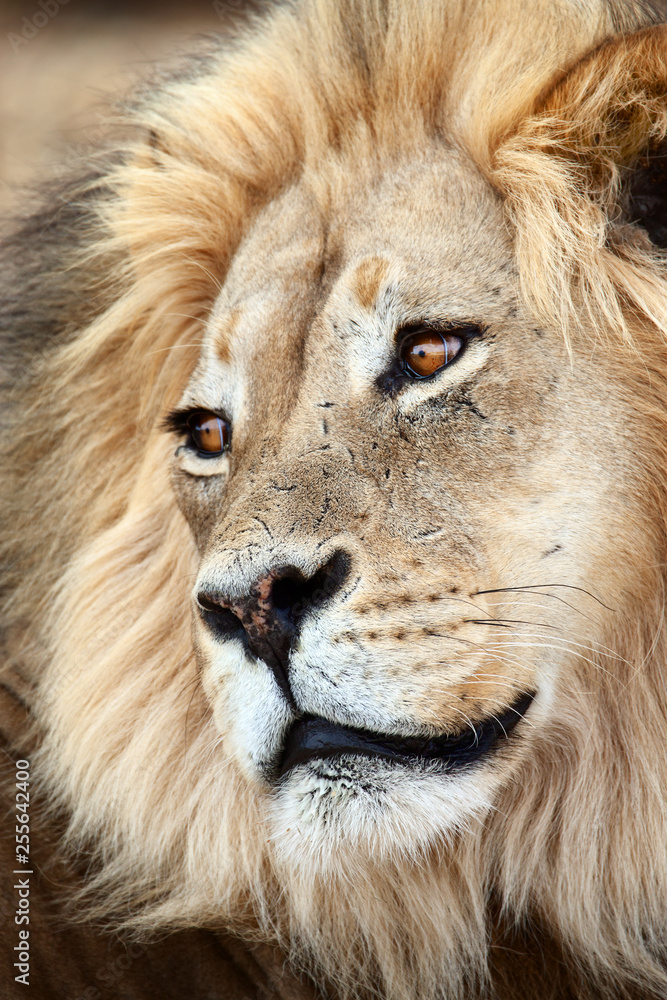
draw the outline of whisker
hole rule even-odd
[[[516,588],[508,587],[476,591],[474,596],[493,593],[529,591],[551,587],[556,587],[570,589],[584,593],[603,607],[613,613],[618,613],[617,609],[614,609],[605,604],[596,596],[583,588],[573,585],[553,583],[554,584],[537,584]]]
[[[504,734],[505,738],[507,738],[507,732],[505,728],[499,718],[495,715],[491,715],[490,718],[494,719],[498,724],[502,730]]]
[[[483,614],[486,613],[485,609],[474,602],[464,598],[445,595],[436,597],[438,601],[445,601],[464,604]],[[427,599],[419,599],[417,600],[412,600],[411,603],[419,604],[428,607],[431,602]]]
[[[515,648],[551,649],[561,652],[571,652],[571,650],[565,649],[561,646],[550,643],[517,643],[499,644],[500,647]],[[614,674],[595,661],[579,653],[580,658],[600,672],[605,674],[614,679]],[[589,648],[588,652],[595,652],[595,650]],[[580,648],[588,648],[582,646]]]
[[[218,292],[221,292],[223,288],[222,282],[203,265],[200,261],[185,255],[184,254],[183,259],[197,267],[213,282]]]
[[[485,684],[489,686],[500,687],[506,688],[515,694],[518,690],[523,693],[525,690],[524,686],[517,683],[513,683],[509,681],[500,679],[495,679],[492,674],[488,679],[483,675],[475,675],[468,679],[476,683]]]
[[[145,355],[146,357],[150,357],[155,355],[159,353],[162,353],[179,349],[190,349],[194,348],[197,349],[201,349],[202,344],[177,344],[170,346],[166,347],[150,352]]]
[[[592,653],[601,653],[627,665],[632,665],[629,661],[612,649],[599,643],[584,643],[559,635],[556,639],[562,643],[586,650]],[[517,638],[533,638],[538,639],[542,637],[538,634],[532,635],[529,633],[518,633]]]
[[[512,625],[528,625],[532,627],[539,627],[561,631],[560,627],[543,623],[520,620],[502,619],[491,618],[483,620],[469,619],[463,621],[466,623],[485,625],[496,625],[500,627],[511,628]]]
[[[542,593],[538,596],[544,596],[549,598],[562,604],[588,620],[595,623],[595,619],[574,605],[556,595],[546,593]],[[542,610],[549,611],[550,607],[535,603],[529,603],[521,601],[519,606],[522,608],[529,607],[538,608]],[[526,588],[513,588],[514,591],[520,593],[528,593],[535,597],[530,590]],[[488,603],[490,607],[501,605],[506,602],[489,602]]]

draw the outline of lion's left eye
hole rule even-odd
[[[200,454],[207,456],[214,456],[219,455],[229,448],[230,431],[228,423],[216,414],[210,411],[196,411],[188,416],[186,423],[195,447]]]
[[[411,334],[404,338],[399,347],[399,356],[406,374],[415,378],[422,379],[430,377],[450,363],[462,351],[464,344],[463,338],[455,334],[443,333],[436,331],[422,330]]]

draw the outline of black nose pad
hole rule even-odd
[[[290,705],[295,708],[294,698],[289,684],[288,665],[290,653],[298,638],[301,622],[307,612],[326,603],[338,593],[349,574],[350,559],[347,554],[339,550],[312,576],[306,577],[299,568],[291,565],[281,566],[267,571],[254,582],[246,596],[232,598],[212,589],[203,589],[198,595],[198,602],[203,611],[203,620],[219,635],[238,634],[241,627],[250,651],[267,664]]]

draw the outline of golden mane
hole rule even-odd
[[[123,114],[128,136],[17,230],[6,242],[3,319],[7,364],[1,498],[5,680],[27,699],[34,718],[39,780],[68,818],[67,846],[92,850],[98,866],[82,903],[88,913],[146,930],[225,924],[241,934],[278,941],[300,966],[318,969],[350,997],[380,982],[390,998],[456,997],[484,983],[489,965],[489,901],[512,922],[545,919],[564,948],[612,993],[614,984],[667,996],[664,948],[667,878],[667,771],[662,752],[666,725],[664,567],[651,562],[656,547],[667,555],[667,324],[664,261],[654,247],[629,233],[620,210],[627,169],[667,133],[667,28],[647,28],[659,18],[643,3],[522,4],[515,0],[335,0],[303,0],[277,9],[144,93]],[[239,777],[234,763],[215,756],[220,741],[195,669],[187,598],[198,565],[194,542],[170,490],[163,420],[196,365],[204,325],[238,245],[262,208],[299,178],[308,184],[324,217],[344,177],[387,173],[400,156],[435,139],[463,152],[502,197],[517,249],[520,288],[536,313],[570,336],[576,323],[613,351],[623,344],[627,391],[643,414],[645,437],[635,445],[651,457],[655,476],[645,483],[646,539],[644,589],[630,596],[610,656],[572,658],[572,692],[552,722],[551,752],[528,761],[490,823],[451,837],[446,858],[393,856],[322,878],[314,863],[286,887],[281,858],[267,838],[265,804]],[[346,942],[348,963],[329,944]]]

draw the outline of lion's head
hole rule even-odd
[[[667,99],[667,30],[637,4],[402,3],[303,2],[275,10],[229,47],[221,45],[140,97],[128,113],[137,135],[9,244],[6,325],[13,333],[9,471],[7,649],[29,682],[42,780],[70,817],[69,844],[93,850],[99,865],[87,899],[94,909],[148,929],[218,924],[279,942],[294,961],[348,994],[377,989],[392,998],[451,996],[484,988],[493,913],[541,929],[606,997],[616,988],[663,996],[667,869],[667,712],[663,618],[667,484],[667,337],[662,210]]]

